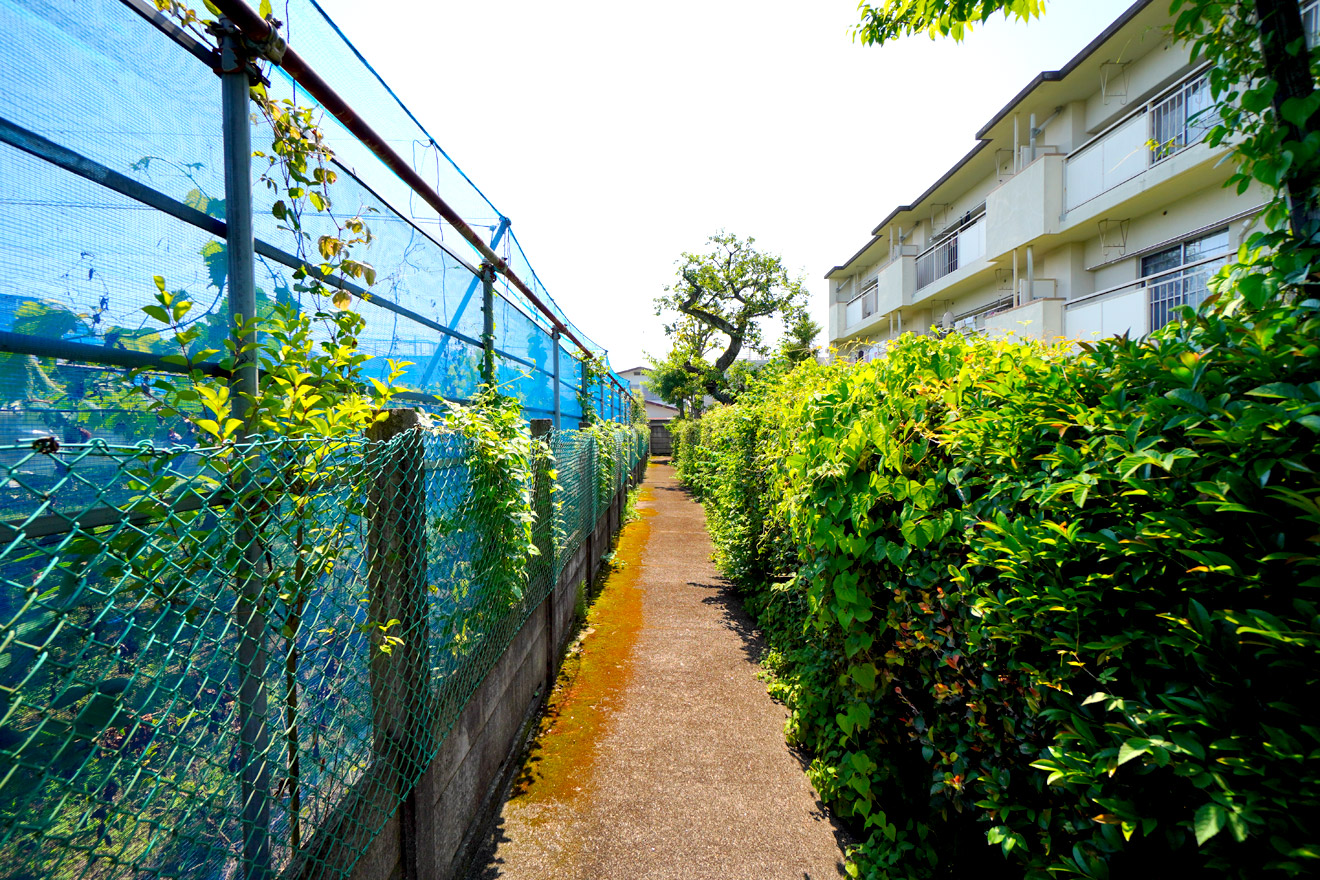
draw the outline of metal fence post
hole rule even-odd
[[[589,451],[588,462],[588,475],[591,501],[590,510],[590,519],[588,529],[588,557],[587,561],[588,583],[594,582],[597,549],[595,540],[599,515],[598,444],[595,435],[587,435]]]
[[[426,485],[424,433],[427,418],[416,410],[396,409],[368,429],[370,445],[363,477],[371,487],[368,540],[369,613],[372,638],[369,672],[372,701],[373,751],[387,785],[395,792],[400,802],[401,857],[404,878],[416,878],[418,859],[416,786],[434,749],[430,715],[429,660],[430,640],[427,595]]]
[[[490,263],[482,263],[480,268],[483,292],[482,308],[483,314],[483,323],[482,342],[483,346],[482,377],[483,383],[491,387],[495,386],[495,352],[494,287],[495,269]]]
[[[249,59],[239,32],[228,19],[221,19],[215,29],[221,45],[221,89],[226,215],[227,288],[231,327],[238,353],[235,375],[235,417],[245,420],[247,405],[244,396],[258,393],[258,369],[255,354],[245,349],[255,341],[255,249],[252,208]],[[269,661],[265,638],[267,626],[260,608],[262,553],[255,533],[248,525],[250,518],[239,505],[240,526],[235,537],[243,548],[244,562],[236,580],[238,625],[241,634],[237,655],[239,670],[238,708],[240,725],[239,754],[241,765],[243,877],[253,880],[272,876],[270,835],[271,773],[268,757],[270,739],[266,677]],[[241,498],[251,492],[241,466],[236,473],[236,494]]]
[[[557,651],[555,598],[556,594],[558,567],[555,563],[554,531],[550,456],[537,450],[535,460],[533,507],[536,519],[533,529],[534,542],[539,552],[536,564],[530,567],[532,576],[529,587],[541,587],[541,579],[549,581],[545,599],[546,675],[546,695],[553,686]],[[543,441],[548,444],[552,436],[552,419],[532,419],[529,424],[533,441]]]
[[[555,328],[552,333],[553,347],[553,426],[556,431],[561,430],[561,394],[560,335],[559,329]]]

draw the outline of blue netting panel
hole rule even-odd
[[[593,354],[602,355],[605,350],[589,340],[557,305],[533,270],[513,229],[500,234],[500,224],[505,218],[453,161],[376,74],[314,0],[292,0],[280,6],[279,14],[288,18],[285,29],[288,40],[322,77],[382,134],[445,199],[473,229],[490,231],[490,240],[499,239],[494,248],[563,325],[569,326]],[[447,230],[434,210],[395,179],[391,180],[392,189],[380,189],[382,196],[392,201],[402,212],[430,228],[439,229],[439,237],[473,263],[480,262],[480,256],[452,230]],[[349,161],[357,160],[356,150]]]
[[[0,97],[0,262],[0,331],[35,341],[45,340],[162,356],[174,350],[141,309],[154,301],[153,275],[195,302],[188,321],[201,327],[205,346],[220,349],[229,327],[223,166],[218,77],[204,64],[118,1],[16,0],[0,8],[0,72],[8,86]],[[257,258],[258,311],[283,301],[309,312],[329,307],[299,291],[288,260],[318,261],[313,242],[355,215],[365,218],[374,240],[356,254],[375,268],[374,301],[354,301],[369,324],[360,341],[374,377],[388,373],[387,358],[407,363],[401,382],[413,390],[460,401],[477,392],[481,376],[482,285],[473,268],[480,257],[381,161],[329,115],[319,121],[335,154],[339,179],[331,189],[332,211],[303,217],[307,239],[293,237],[269,212],[278,194],[262,181],[266,160],[253,158],[256,237],[287,256]],[[552,326],[557,321],[570,328],[595,355],[603,352],[575,328],[546,292],[505,220],[383,85],[311,0],[295,0],[283,10],[288,38],[350,104],[393,144],[410,144],[404,155],[474,227],[489,230],[492,244],[551,311],[547,317],[502,277],[497,279],[495,309],[496,380],[524,403],[529,417],[549,416],[555,409]],[[97,436],[113,441],[191,442],[187,426],[145,417],[149,402],[96,353],[61,358],[35,353],[0,353],[0,443],[53,434],[71,443]],[[580,423],[581,350],[562,339],[559,408],[566,428]],[[269,70],[271,96],[315,105],[280,69]],[[618,418],[624,407],[597,388],[588,389],[595,411]],[[254,122],[253,148],[269,151],[270,132],[264,122]],[[76,174],[55,163],[70,158],[84,170]],[[142,198],[164,200],[166,211],[144,205]]]
[[[117,0],[7,0],[0,8],[0,73],[5,84],[0,100],[1,116],[184,202],[195,192],[221,200],[224,194],[219,79],[193,56],[162,35]],[[67,222],[81,226],[92,220],[90,207],[70,206]],[[127,222],[122,216],[112,228],[123,228]],[[9,200],[9,177],[5,174],[5,196]]]

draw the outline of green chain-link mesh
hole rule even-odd
[[[540,451],[530,499],[540,556],[509,561],[492,501],[475,493],[465,439],[417,430],[388,441],[266,442],[227,451],[88,445],[0,448],[0,828],[0,874],[12,877],[115,877],[346,876],[431,760],[470,697],[646,453],[647,437],[622,428],[608,445],[580,432],[551,433]]]

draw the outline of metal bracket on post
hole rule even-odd
[[[269,662],[266,640],[267,624],[261,608],[263,554],[246,499],[252,494],[244,465],[236,467],[233,478],[240,522],[234,537],[243,549],[244,565],[236,580],[238,628],[241,634],[236,657],[239,669],[238,702],[242,805],[242,876],[247,880],[265,880],[273,875],[270,829],[272,793],[268,754],[270,742],[266,680]],[[252,210],[250,103],[251,64],[249,52],[237,28],[225,18],[212,26],[220,44],[220,65],[226,211],[226,244],[228,304],[237,360],[234,374],[234,415],[245,422],[248,400],[258,393],[258,364],[253,350],[256,313],[255,276],[255,245]],[[247,441],[246,431],[240,432],[239,442]]]
[[[493,389],[495,383],[495,354],[494,287],[495,271],[494,266],[488,263],[481,264],[483,326],[482,339],[483,351],[482,370],[482,382]]]
[[[222,77],[241,73],[245,75],[249,85],[270,85],[270,81],[255,63],[255,59],[264,58],[278,65],[287,46],[276,30],[282,23],[273,19],[268,19],[271,26],[270,39],[262,43],[256,43],[246,38],[240,29],[225,17],[207,26],[207,31],[215,37],[220,48],[217,58],[218,64],[214,71]]]

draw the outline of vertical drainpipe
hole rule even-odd
[[[1036,114],[1032,113],[1029,118],[1029,162],[1034,162],[1036,158],[1036,145],[1037,135]]]
[[[228,305],[234,340],[239,351],[234,377],[234,416],[246,422],[248,403],[244,395],[255,396],[258,390],[258,365],[254,353],[242,351],[251,342],[256,314],[254,238],[252,208],[249,58],[238,30],[225,18],[215,28],[221,47],[221,93],[223,134]],[[242,806],[242,876],[248,880],[262,880],[271,876],[270,814],[271,792],[268,716],[266,626],[260,607],[262,552],[255,533],[247,525],[247,518],[240,507],[240,524],[234,537],[243,545],[244,562],[236,580],[239,641],[237,656],[239,671],[238,700]],[[246,467],[236,468],[236,495],[241,498],[250,494],[244,475]],[[239,443],[250,439],[245,428],[240,430]]]
[[[1026,284],[1027,290],[1024,299],[1024,303],[1034,300],[1034,245],[1027,245],[1026,250],[1026,271],[1027,275]]]
[[[1012,270],[1012,294],[1013,306],[1016,307],[1020,304],[1018,251],[1016,247],[1012,250],[1012,259],[1013,263]]]

